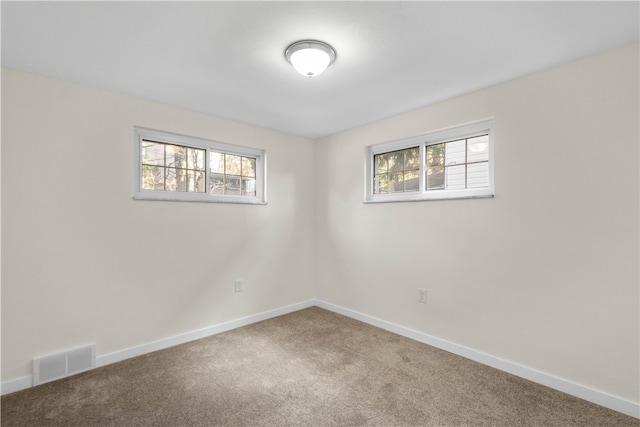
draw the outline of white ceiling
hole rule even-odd
[[[526,74],[638,41],[640,2],[222,2],[2,2],[2,65],[120,92],[155,101],[312,138],[316,138],[509,80]],[[323,75],[310,79],[297,74],[284,58],[282,53],[291,42],[309,38],[323,40],[336,48],[338,59]]]

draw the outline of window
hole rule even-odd
[[[492,157],[492,139],[491,122],[483,122],[437,132],[405,140],[371,146],[366,148],[366,169],[365,202],[378,202],[424,200],[481,197],[493,197]]]
[[[412,147],[412,148],[374,155],[374,194],[415,191],[419,191],[420,161],[420,147]]]
[[[195,201],[262,204],[266,203],[265,174],[265,151],[237,146],[139,128],[135,128],[135,150],[136,166],[135,199]]]
[[[212,194],[224,194],[245,195],[256,196],[256,158],[219,152],[212,152],[210,159],[210,169],[211,173],[210,190]]]

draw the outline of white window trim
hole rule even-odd
[[[137,127],[134,127],[134,200],[151,200],[197,202],[253,204],[266,204],[266,151],[257,149],[227,144],[218,142]],[[207,161],[209,151],[215,151],[252,157],[256,157],[256,196],[210,194],[207,187],[207,192],[203,193],[162,191],[158,190],[145,190],[141,188],[142,173],[141,146],[143,139],[207,150]],[[209,165],[206,165],[207,176],[209,173]]]
[[[493,150],[494,150],[493,123],[492,119],[432,132],[420,136],[365,147],[365,188],[364,203],[373,203],[437,200],[477,198],[487,198],[494,197]],[[425,146],[470,137],[474,135],[487,133],[489,138],[488,154],[489,158],[488,166],[489,170],[489,187],[481,188],[457,190],[441,190],[425,191],[424,173],[425,163]],[[375,155],[408,148],[420,146],[420,170],[419,191],[378,194],[373,194],[373,182],[374,160]]]

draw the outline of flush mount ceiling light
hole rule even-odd
[[[302,75],[308,77],[313,77],[322,73],[329,65],[335,61],[337,55],[334,49],[326,43],[315,40],[302,40],[294,43],[287,47],[284,53],[286,60]]]

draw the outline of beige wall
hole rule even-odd
[[[317,298],[391,322],[632,401],[639,401],[639,173],[638,45],[635,45],[566,65],[337,134],[316,142]],[[495,118],[495,199],[486,199],[379,204],[363,204],[363,167],[365,146],[488,118]],[[428,304],[417,303],[417,287],[428,290]]]
[[[6,69],[2,72],[2,382],[31,374],[31,358],[95,342],[101,355],[307,300],[313,297],[313,260],[314,200],[313,141],[74,84]],[[133,126],[139,126],[267,150],[269,195],[266,206],[145,201],[133,201]],[[244,293],[234,293],[234,279],[244,279]]]

